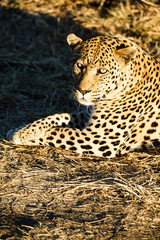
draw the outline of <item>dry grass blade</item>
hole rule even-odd
[[[145,4],[149,6],[157,7],[157,5],[152,2],[151,2],[144,0],[136,0],[143,4]]]

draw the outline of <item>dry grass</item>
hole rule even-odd
[[[121,34],[132,39],[148,52],[155,56],[160,57],[160,6],[157,1],[133,1],[71,0],[2,0],[0,14],[0,82],[0,96],[1,132],[0,152],[1,164],[0,170],[1,180],[1,197],[0,210],[1,218],[0,235],[1,239],[89,239],[138,239],[151,240],[160,238],[160,150],[154,150],[144,153],[131,153],[121,158],[107,159],[80,157],[70,153],[45,147],[34,147],[16,146],[5,140],[6,132],[10,129],[57,112],[73,111],[78,107],[69,97],[72,83],[71,72],[71,54],[66,42],[66,35],[72,31],[84,39],[100,34]]]

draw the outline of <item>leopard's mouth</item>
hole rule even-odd
[[[83,105],[89,106],[90,105],[94,105],[95,103],[95,99],[93,99],[92,95],[89,93],[83,94],[78,91],[80,90],[76,90],[75,92],[74,90],[74,93],[78,102]]]
[[[93,105],[94,103],[94,102],[89,96],[85,96],[81,95],[83,96],[77,96],[77,99],[80,104],[88,106],[89,105]]]
[[[88,105],[92,105],[93,103],[88,101],[84,98],[80,98],[82,99],[78,99],[78,101],[80,104],[88,106]]]

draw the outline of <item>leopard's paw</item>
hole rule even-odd
[[[8,140],[9,140],[16,144],[22,144],[21,138],[21,134],[19,130],[21,128],[17,128],[13,130],[14,129],[12,129],[8,131],[6,136]]]

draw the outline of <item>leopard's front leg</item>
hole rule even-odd
[[[63,113],[61,114],[56,114],[36,121],[31,124],[29,124],[25,126],[23,126],[14,130],[10,130],[7,134],[7,138],[16,144],[31,145],[42,145],[37,140],[43,137],[48,130],[58,126],[62,126],[63,127],[67,125],[71,122],[71,118],[72,116],[67,113]]]
[[[62,127],[62,128],[66,127],[74,129],[74,128],[83,129],[88,123],[90,116],[91,113],[86,111],[87,112],[80,112],[71,114],[65,113],[59,114],[55,114],[51,116],[38,120],[32,123],[14,130],[10,130],[7,135],[7,138],[16,144],[27,145],[41,145],[45,143],[39,139],[42,139],[45,135],[46,137],[46,132],[50,131],[54,128],[58,127]]]

